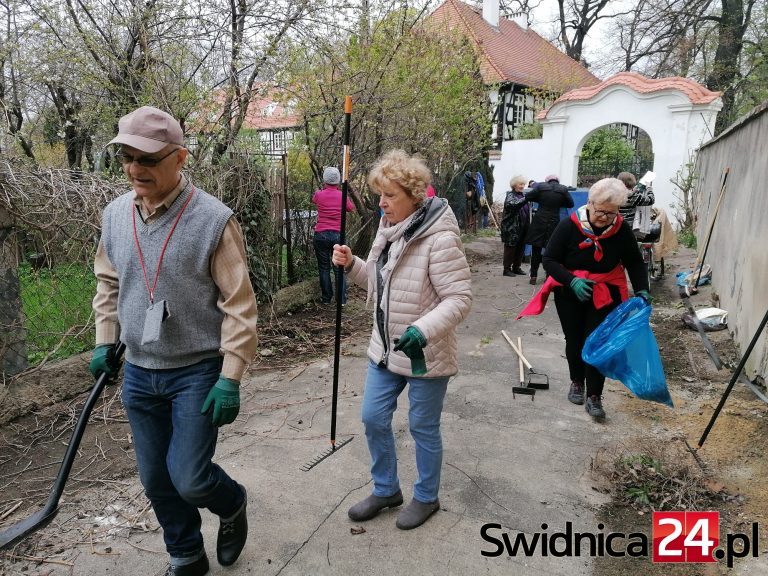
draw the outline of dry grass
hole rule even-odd
[[[643,438],[633,441],[631,446],[624,444],[600,449],[591,462],[593,476],[605,483],[615,503],[625,504],[639,511],[657,510],[703,510],[711,508],[713,501],[725,499],[723,487],[711,479],[682,439],[676,439],[669,441],[656,438]]]

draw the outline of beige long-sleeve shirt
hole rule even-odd
[[[222,375],[239,382],[247,366],[253,359],[257,350],[257,305],[249,277],[242,232],[235,218],[230,218],[225,227],[218,245],[211,259],[210,265],[211,275],[221,294],[217,305],[224,315],[221,328],[221,351],[224,357]],[[117,342],[119,335],[119,324],[117,314],[117,302],[119,290],[118,274],[107,255],[101,240],[95,256],[94,269],[97,280],[97,289],[93,304],[96,326],[96,344],[107,344]],[[137,196],[135,202],[143,219],[148,222],[158,218],[169,208],[188,183],[183,175],[178,185],[164,201],[150,213]]]

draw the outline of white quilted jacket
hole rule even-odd
[[[430,203],[425,220],[406,244],[392,270],[387,301],[382,301],[381,305],[384,315],[384,336],[380,332],[376,319],[377,261],[386,245],[386,239],[378,232],[366,262],[356,256],[347,274],[348,279],[357,284],[368,288],[368,299],[374,303],[374,324],[367,354],[371,360],[398,374],[411,376],[411,361],[402,351],[392,351],[394,338],[399,338],[410,324],[417,327],[428,341],[424,351],[427,368],[426,378],[453,375],[458,371],[456,327],[469,313],[472,298],[470,270],[463,251],[456,219],[446,200],[435,197]]]

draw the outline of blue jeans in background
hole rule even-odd
[[[329,303],[333,301],[333,290],[331,280],[331,269],[336,275],[336,268],[332,266],[331,259],[334,245],[340,243],[340,233],[335,231],[324,231],[320,232],[315,232],[313,243],[317,259],[321,292],[321,299],[323,303]],[[342,303],[346,303],[346,282],[342,273]]]
[[[218,429],[212,425],[210,414],[201,415],[200,411],[208,393],[218,379],[222,364],[221,357],[205,360],[190,366],[174,369],[155,370],[147,369],[126,362],[122,399],[130,423],[141,481],[161,526],[167,550],[173,559],[198,558],[203,550],[203,538],[200,530],[201,518],[198,508],[207,508],[216,515],[227,518],[236,513],[244,503],[243,489],[211,460],[215,452]]]
[[[365,433],[372,462],[371,471],[374,484],[373,494],[380,497],[388,497],[400,491],[395,440],[392,428],[392,418],[397,405],[398,397],[408,383],[409,413],[409,430],[415,442],[416,461],[418,477],[414,485],[414,498],[423,503],[433,503],[438,497],[442,460],[442,441],[440,429],[440,419],[449,377],[427,378],[406,377],[394,373],[370,361],[368,368],[362,405],[362,418],[365,428]]]

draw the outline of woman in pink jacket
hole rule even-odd
[[[397,470],[395,442],[391,424],[398,397],[408,385],[410,433],[414,439],[418,474],[411,501],[398,515],[396,527],[406,530],[422,525],[439,507],[438,494],[442,461],[440,417],[449,378],[458,371],[456,327],[468,314],[471,303],[470,270],[464,255],[457,221],[446,200],[436,197],[427,199],[424,195],[432,177],[423,159],[394,149],[378,160],[367,177],[370,188],[380,196],[379,206],[384,212],[367,261],[353,256],[348,246],[334,246],[333,264],[344,267],[348,279],[368,288],[368,296],[375,299],[374,325],[368,351],[369,362],[362,406],[362,419],[372,463],[373,493],[349,509],[348,516],[358,522],[374,518],[382,509],[400,506],[403,501]]]

